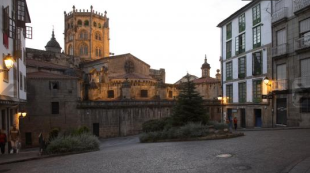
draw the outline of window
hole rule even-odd
[[[79,25],[77,26],[82,26],[82,21],[80,20],[78,20],[77,24]]]
[[[231,39],[232,35],[232,24],[230,23],[226,25],[226,40]]]
[[[101,36],[100,33],[96,33],[95,36],[96,41],[97,40],[101,40]]]
[[[238,59],[238,76],[239,80],[241,78],[245,78],[246,74],[246,57],[242,57]]]
[[[227,103],[232,103],[233,101],[233,86],[231,83],[230,85],[226,85],[226,95],[227,99],[226,97]]]
[[[309,113],[310,111],[310,98],[301,98],[300,103],[301,107],[300,112],[303,113]]]
[[[18,19],[18,20],[23,21],[25,21],[25,4],[24,0],[18,0],[18,5],[17,3],[18,7],[18,17],[17,15]]]
[[[226,80],[232,80],[232,61],[228,62],[226,64]]]
[[[23,76],[21,72],[20,73],[19,81],[20,85],[20,90],[23,90]]]
[[[173,96],[173,92],[171,91],[169,91],[169,98],[172,98]]]
[[[286,64],[280,64],[282,65],[277,65],[276,70],[277,70],[276,73],[277,71],[276,75],[276,79],[279,80],[287,79],[286,74],[287,76],[286,69]]]
[[[144,98],[148,97],[148,90],[141,90],[141,97],[145,97]]]
[[[114,90],[108,90],[108,98],[114,98]]]
[[[243,14],[239,16],[239,32],[243,32],[245,29],[245,15],[243,12]]]
[[[254,80],[253,83],[253,101],[254,103],[258,103],[261,102],[262,98],[262,80]]]
[[[232,44],[231,40],[227,42],[226,43],[226,59],[230,58],[231,56],[232,45],[231,42]]]
[[[93,26],[96,27],[97,27],[97,23],[95,22],[93,22]]]
[[[101,57],[102,55],[101,49],[97,47],[96,50],[96,55],[97,57]]]
[[[74,37],[73,34],[69,34],[69,41],[72,41]]]
[[[262,73],[262,61],[261,52],[256,52],[252,54],[253,58],[252,63],[252,75],[261,75]]]
[[[261,46],[261,26],[256,26],[258,27],[253,28],[253,48],[256,48]]]
[[[84,39],[84,40],[88,39],[88,35],[86,31],[81,31],[80,34],[80,39]]]
[[[73,55],[73,46],[71,45],[69,45],[69,55]]]
[[[9,81],[9,71],[4,71],[2,72],[3,76],[3,80],[7,82]],[[7,68],[4,61],[4,56],[6,55],[3,55],[3,64],[2,62],[3,66],[3,69],[7,69]]]
[[[301,77],[304,77],[309,79],[310,75],[310,58],[306,58],[308,59],[304,59],[300,61],[301,67]]]
[[[51,102],[51,110],[52,114],[59,114],[59,102]]]
[[[299,27],[300,31],[300,34],[303,35],[306,33],[308,33],[310,30],[310,18],[308,18],[306,19],[299,22],[300,29]]]
[[[26,76],[25,77],[24,75],[24,90],[26,93],[27,89]]]
[[[48,87],[52,90],[59,90],[59,82],[57,81],[50,81],[49,84],[50,87]]]
[[[86,45],[81,45],[80,48],[80,54],[81,56],[86,55],[88,55],[88,46]]]
[[[101,24],[99,23],[98,22],[98,27],[101,28]]]
[[[252,8],[253,20],[253,26],[261,22],[261,17],[260,4],[258,4],[258,5]]]
[[[246,101],[246,82],[241,82],[243,83],[239,83],[238,86],[239,99],[239,103],[245,103]]]
[[[235,38],[235,43],[236,55],[240,54],[241,53],[245,52],[245,33],[244,33],[240,35]]]
[[[89,21],[87,20],[84,21],[84,26],[89,26]]]

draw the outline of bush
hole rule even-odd
[[[53,154],[66,153],[75,152],[79,152],[93,150],[97,150],[99,149],[99,145],[100,143],[97,137],[89,133],[83,133],[80,135],[59,135],[51,141],[49,145],[47,147],[47,152]]]
[[[218,130],[222,130],[229,127],[228,126],[226,123],[219,123],[214,121],[210,121],[209,123],[208,121],[208,125],[213,125],[214,127],[214,129]]]
[[[143,132],[150,132],[161,131],[165,129],[166,128],[171,128],[171,118],[169,117],[165,118],[153,120],[150,120],[145,122],[142,124],[142,128]]]
[[[60,130],[57,128],[52,129],[49,133],[49,141],[51,141],[58,136]]]

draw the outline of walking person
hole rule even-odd
[[[233,122],[234,120],[234,127],[236,131],[237,129],[237,125],[238,121],[237,117],[234,117]]]
[[[12,150],[11,148],[11,153],[15,153],[18,152],[20,132],[19,131],[16,127],[16,125],[14,124],[12,129],[10,131],[10,139]]]
[[[1,153],[4,154],[5,152],[5,147],[7,140],[6,134],[0,129],[0,143]]]

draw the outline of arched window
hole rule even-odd
[[[84,26],[89,26],[89,21],[87,20],[84,21]]]
[[[83,44],[81,45],[79,51],[80,49],[80,56],[84,56],[83,55],[85,56],[88,55],[88,46],[85,44]]]
[[[71,22],[71,28],[73,28],[73,22]]]
[[[101,24],[99,23],[98,22],[98,27],[101,28]]]
[[[101,40],[101,34],[97,32],[95,35],[95,39],[97,40]]]
[[[93,26],[96,27],[97,25],[97,23],[95,22],[93,22]]]
[[[85,31],[81,31],[79,35],[80,40],[81,39],[85,39],[83,40],[88,39],[88,33]]]
[[[72,41],[74,37],[73,34],[70,34],[69,36],[69,40]]]
[[[68,50],[69,48],[69,55],[73,55],[73,46],[71,45],[70,44]]]
[[[96,49],[96,55],[97,57],[101,57],[102,56],[102,52],[100,48],[98,46]]]
[[[82,21],[80,20],[78,20],[77,24],[79,25],[77,26],[82,26]]]
[[[71,28],[70,27],[70,23],[67,23],[67,29]]]

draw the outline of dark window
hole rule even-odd
[[[230,58],[231,56],[232,44],[231,43],[233,42],[229,41],[227,42],[226,43],[226,59]]]
[[[93,26],[96,27],[97,25],[97,23],[95,22],[93,22]]]
[[[108,90],[108,98],[114,98],[114,90]]]
[[[20,85],[20,90],[23,90],[23,76],[21,72],[20,73],[19,81]]]
[[[256,48],[261,46],[261,26],[256,26],[258,27],[253,28],[253,48]]]
[[[232,24],[230,23],[226,25],[226,40],[230,39],[232,36]]]
[[[148,97],[148,90],[141,90],[141,97]]]
[[[81,56],[86,55],[88,55],[88,46],[86,45],[81,45],[80,48],[80,54]]]
[[[30,132],[26,132],[25,134],[26,142],[25,140],[26,145],[29,145],[27,146],[32,145],[32,133]]]
[[[253,22],[253,26],[261,22],[261,15],[260,4],[258,4],[258,5],[252,8]]]
[[[303,113],[309,113],[310,111],[310,98],[301,98],[301,102],[300,103],[301,107],[300,111]]]
[[[23,21],[25,21],[25,4],[24,0],[18,0],[18,5],[17,3],[18,7],[18,20]]]
[[[235,45],[236,55],[240,54],[241,53],[245,52],[245,33],[244,33],[240,35],[235,38]]]
[[[261,52],[256,52],[252,54],[253,58],[252,63],[252,75],[261,75],[262,73],[262,61]]]
[[[51,102],[51,110],[52,114],[59,114],[59,102]]]
[[[50,81],[50,89],[54,89],[52,90],[56,89],[54,90],[59,90],[59,82],[57,81]]]
[[[243,14],[239,16],[239,32],[241,32],[245,30],[245,15],[243,12]]]
[[[246,74],[246,57],[242,57],[238,59],[238,78],[245,78]]]
[[[84,26],[89,26],[89,21],[87,20],[84,21]]]
[[[253,102],[256,103],[260,103],[262,100],[262,95],[261,97],[262,93],[262,80],[254,80],[253,83]]]
[[[5,130],[6,128],[6,119],[5,112],[6,114],[5,110],[2,110],[1,113],[1,119],[2,125],[1,123],[2,127],[2,130]]]
[[[238,86],[239,92],[238,90],[239,96],[239,103],[243,103],[246,102],[246,82],[242,82],[244,83],[239,83]]]
[[[232,61],[228,62],[226,64],[226,80],[232,80]]]
[[[77,24],[79,25],[77,26],[82,26],[82,21],[80,20],[78,20]]]
[[[173,96],[173,92],[171,91],[169,91],[169,98],[172,98]]]
[[[101,24],[99,22],[98,27],[101,28]]]
[[[226,95],[227,99],[226,97],[227,103],[232,103],[233,101],[233,86],[231,83],[230,85],[226,85]]]

